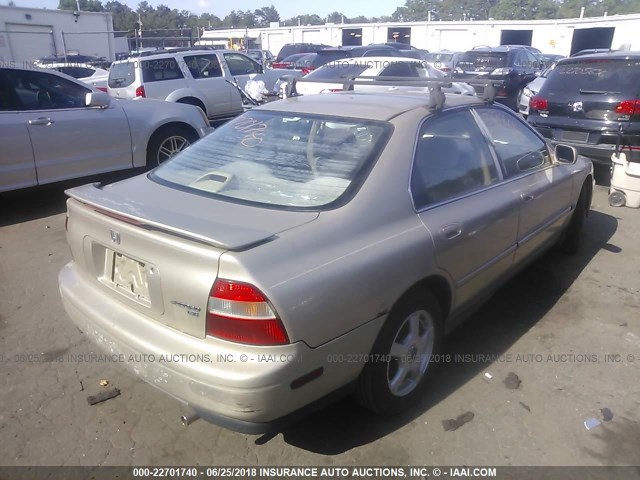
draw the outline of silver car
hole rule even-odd
[[[206,118],[200,110],[192,106],[172,104],[160,101],[138,102],[111,99],[106,93],[98,91],[64,74],[42,69],[24,69],[0,68],[0,181],[0,192],[60,181],[78,177],[148,165],[153,168],[211,131]]]
[[[334,393],[354,392],[364,406],[383,414],[403,411],[420,398],[433,354],[438,352],[444,336],[512,275],[545,250],[558,244],[570,252],[577,248],[584,218],[590,208],[593,176],[591,162],[564,145],[551,149],[531,127],[505,108],[470,96],[447,95],[443,108],[428,108],[423,94],[342,93],[294,97],[255,108],[223,126],[150,174],[105,186],[89,185],[69,190],[67,236],[74,259],[59,272],[59,286],[66,311],[83,332],[100,347],[123,358],[129,369],[151,384],[190,405],[199,416],[248,434],[265,431]]]
[[[529,113],[529,105],[531,98],[539,92],[543,85],[550,71],[554,69],[557,63],[558,62],[554,62],[540,73],[540,75],[532,81],[519,92],[517,100],[519,113],[523,115],[526,119]]]

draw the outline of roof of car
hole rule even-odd
[[[428,105],[429,97],[428,93],[370,93],[347,91],[328,94],[306,95],[288,98],[284,100],[269,103],[258,108],[262,110],[297,113],[328,115],[344,117],[361,118],[382,121],[387,121],[402,113]],[[447,94],[445,108],[471,104],[482,104],[483,102],[480,98],[471,96],[451,94]]]
[[[561,63],[568,63],[574,61],[581,61],[591,59],[600,59],[604,58],[621,59],[640,59],[640,52],[636,51],[635,52],[627,51],[613,51],[611,52],[607,52],[593,53],[577,55],[566,58],[560,60]]]
[[[198,49],[190,49],[186,50],[179,49],[159,51],[160,52],[147,55],[133,55],[125,59],[114,62],[112,63],[124,63],[133,61],[144,60],[144,61],[163,58],[172,57],[176,55],[210,54],[219,53],[240,53],[244,55],[246,54],[235,50],[219,49],[211,49],[202,48]]]

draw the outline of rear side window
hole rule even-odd
[[[497,168],[485,139],[471,114],[467,110],[435,117],[424,123],[419,133],[411,179],[411,190],[415,206],[418,209],[446,201],[478,190],[497,182],[499,178]]]
[[[402,62],[396,62],[398,63],[393,63],[384,69],[380,72],[379,76],[386,77],[400,77],[417,78],[426,76],[425,74],[421,75],[418,68],[418,64],[414,63]]]
[[[123,63],[117,63],[113,64],[109,72],[108,85],[111,88],[122,88],[130,86],[135,81],[135,67],[134,62],[125,62]]]
[[[224,55],[225,61],[232,76],[240,75],[253,74],[259,73],[259,64],[248,57],[240,54],[229,53]]]
[[[185,56],[184,58],[186,65],[194,79],[221,77],[222,75],[222,70],[217,55],[213,54],[201,55]]]
[[[173,58],[165,58],[167,59],[148,60],[140,62],[143,80],[145,83],[168,80],[180,79],[184,78],[177,61]]]
[[[90,77],[94,74],[94,70],[88,68],[82,67],[60,67],[59,71],[76,79]]]
[[[513,177],[548,165],[550,160],[545,143],[529,128],[512,115],[494,108],[486,108],[476,110],[488,133],[495,150],[503,167],[505,178]]]
[[[640,93],[640,60],[635,59],[631,60],[593,59],[595,60],[570,61],[557,64],[555,68],[549,72],[543,87],[544,92],[552,92],[553,94],[577,96],[579,94],[611,94],[616,95],[620,94],[625,97],[634,98]]]

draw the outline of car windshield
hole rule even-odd
[[[365,61],[355,64],[337,61],[323,66],[307,75],[306,78],[317,80],[328,80],[353,78],[360,76],[368,67]]]
[[[151,178],[162,183],[167,183],[192,191],[234,201],[276,207],[303,209],[315,209],[337,203],[347,191],[355,189],[362,181],[389,135],[391,127],[387,123],[356,119],[262,111],[251,111],[220,127],[203,139],[152,172]]]
[[[565,94],[575,95],[579,93],[587,94],[615,92],[635,98],[640,92],[640,59],[588,59],[586,60],[574,60],[561,62],[549,73],[545,85],[545,90]]]
[[[472,51],[462,54],[459,59],[457,66],[466,71],[479,71],[493,69],[507,66],[507,53],[483,52]]]

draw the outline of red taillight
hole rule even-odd
[[[271,66],[272,69],[285,69],[289,67],[291,65],[290,62],[273,62]]]
[[[250,284],[221,279],[217,279],[212,287],[208,303],[206,330],[208,335],[239,343],[255,345],[281,345],[289,343],[288,336],[281,322],[265,296],[257,288]]]
[[[146,97],[145,89],[144,86],[140,86],[136,88],[135,92],[135,96],[138,97]]]
[[[548,110],[548,100],[539,96],[533,96],[530,100],[529,105],[529,109],[532,110],[540,111],[544,111]]]
[[[447,67],[443,67],[439,68],[440,71],[445,72],[450,72],[451,70],[451,68]]]
[[[342,89],[324,89],[319,92],[321,93],[333,93],[343,91]]]
[[[302,67],[301,70],[302,74],[305,75],[311,72],[316,68],[313,67]]]
[[[106,93],[108,92],[108,91],[106,87],[101,87],[99,86],[95,88],[98,90]]]
[[[640,99],[634,99],[632,100],[625,100],[619,103],[615,108],[615,112],[621,115],[636,115],[640,114]]]

